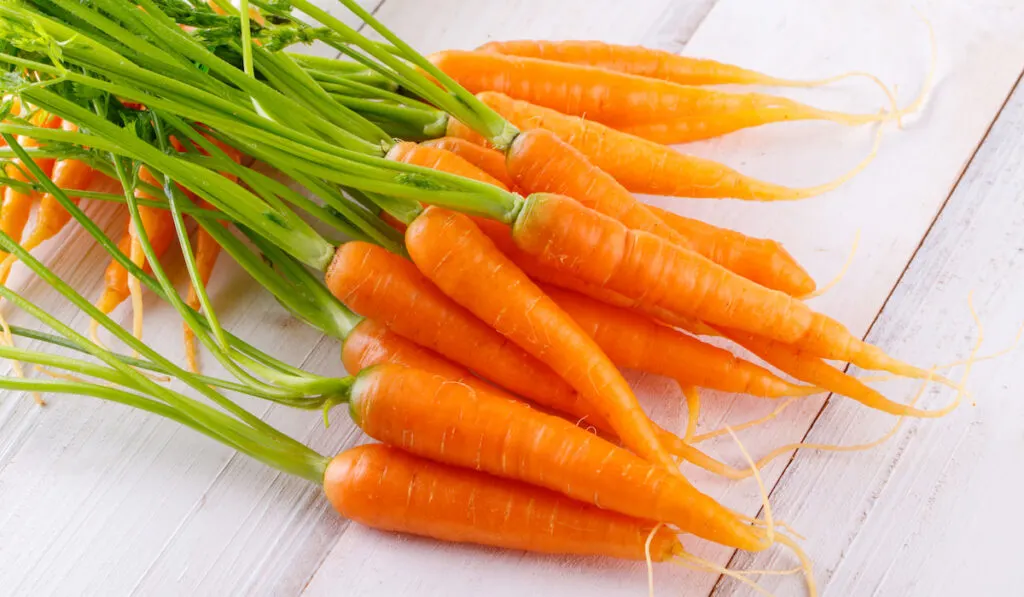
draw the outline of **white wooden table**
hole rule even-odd
[[[616,562],[540,557],[385,535],[345,522],[331,510],[316,488],[258,465],[171,423],[90,399],[52,396],[44,409],[22,395],[0,399],[0,595],[509,595],[645,595],[644,567]],[[657,204],[780,240],[823,281],[837,273],[858,231],[861,245],[842,283],[813,303],[897,356],[925,366],[963,359],[979,336],[968,306],[969,295],[985,329],[983,353],[1009,347],[1024,317],[1024,93],[1014,91],[1024,66],[1024,6],[1017,0],[920,0],[915,7],[933,23],[938,44],[935,88],[925,109],[902,130],[888,129],[879,157],[864,174],[834,193],[798,203],[773,204],[657,199]],[[1019,475],[1024,439],[1024,352],[976,364],[969,386],[975,400],[942,420],[907,421],[888,442],[866,453],[799,452],[764,469],[775,514],[803,533],[824,595],[920,596],[1021,593]],[[852,69],[873,71],[898,88],[903,105],[920,89],[930,60],[927,30],[908,2],[887,0],[539,0],[371,0],[378,17],[423,51],[476,45],[491,38],[591,38],[648,45],[733,62],[779,75],[812,78]],[[776,182],[799,185],[825,181],[855,164],[870,148],[873,132],[817,122],[754,129],[690,148]],[[337,345],[289,318],[224,259],[212,291],[225,319],[240,335],[314,370],[342,375]],[[755,454],[794,440],[853,444],[882,436],[895,421],[841,398],[815,397],[792,407],[767,427],[743,434],[744,444]],[[68,232],[40,253],[88,297],[98,294],[103,256],[81,232]],[[245,403],[275,424],[329,454],[363,439],[341,416],[325,431],[318,414]],[[657,595],[747,595],[751,591],[717,575],[661,565],[654,574]],[[706,430],[765,414],[773,403],[709,394],[700,423]],[[678,427],[684,421],[678,393],[666,379],[633,375],[638,391],[662,424]],[[880,93],[861,82],[791,96],[861,112],[881,107]],[[754,556],[687,542],[692,551],[738,570],[793,567],[792,554],[777,550]],[[754,482],[726,483],[693,472],[694,481],[730,506],[754,516],[761,506]],[[151,301],[146,339],[179,356],[179,321]],[[12,283],[83,330],[87,323],[37,281],[20,273]],[[803,589],[797,578],[760,576],[757,580],[777,595],[800,595]],[[948,391],[932,389],[921,403],[934,408],[952,398]],[[737,449],[727,441],[707,449],[738,464]],[[896,398],[907,399],[917,387],[909,382],[884,386]],[[108,207],[92,211],[114,231],[121,217]]]

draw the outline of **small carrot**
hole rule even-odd
[[[561,140],[579,150],[596,166],[613,177],[623,186],[634,193],[699,198],[729,198],[760,201],[803,199],[824,193],[838,187],[860,171],[866,165],[867,159],[849,172],[832,182],[812,187],[794,188],[754,179],[720,163],[678,152],[668,147],[580,118],[566,115],[494,92],[482,92],[477,97],[521,130],[543,128],[555,133]],[[449,119],[447,135],[483,144],[483,138],[455,119]]]
[[[746,333],[716,326],[716,330],[786,374],[829,391],[851,398],[864,405],[893,415],[929,418],[940,417],[952,411],[959,404],[955,402],[944,408],[935,410],[924,410],[908,405],[896,403],[854,377],[847,374],[813,355],[786,345],[775,342]]]
[[[467,369],[426,348],[418,345],[391,331],[385,326],[371,319],[366,319],[349,332],[342,346],[342,362],[348,373],[355,374],[371,366],[388,363],[421,370],[445,378],[451,382],[464,385],[476,391],[487,392],[510,399],[516,399],[513,395],[473,374]],[[658,432],[662,441],[672,453],[710,472],[732,479],[744,478],[746,474],[721,463],[668,431],[659,428]],[[542,406],[584,428],[593,428],[614,438],[614,431],[609,423],[594,413],[592,408],[582,400],[564,401],[559,402],[543,399],[536,400],[532,403]]]
[[[642,230],[694,251],[727,268],[765,286],[793,294],[802,295],[814,290],[814,282],[776,242],[773,246],[767,241],[753,244],[753,248],[762,250],[746,263],[744,259],[751,253],[743,242],[748,238],[738,233],[717,228],[644,205],[612,177],[591,163],[586,156],[546,129],[531,129],[520,134],[508,149],[507,168],[516,185],[524,194],[543,192],[568,196],[588,207],[622,222],[631,229]]]
[[[420,144],[445,150],[457,155],[486,173],[493,178],[499,181],[507,188],[512,188],[514,184],[507,170],[505,162],[505,156],[499,152],[457,137],[444,137],[426,141]]]
[[[696,219],[688,218],[649,204],[649,209],[688,240],[694,250],[732,271],[764,286],[778,290],[795,297],[802,297],[815,291],[816,285],[815,281],[778,241],[751,237],[730,229],[717,227]]]
[[[591,339],[480,231],[470,218],[462,214],[429,207],[412,222],[406,232],[406,245],[415,265],[447,295],[468,309],[487,324],[549,366],[591,404],[600,416],[609,421],[624,444],[644,458],[678,473],[672,457],[662,445],[653,424],[643,411],[622,375]]]
[[[653,522],[625,516],[573,500],[541,488],[496,478],[479,472],[439,464],[381,444],[368,444],[346,450],[331,460],[324,475],[323,486],[329,501],[341,515],[372,528],[429,537],[438,540],[554,554],[593,555],[644,561],[648,552],[652,561],[666,561],[680,554],[682,547],[675,534]],[[654,535],[648,547],[648,536]]]
[[[33,205],[39,194],[34,191],[25,192],[13,187],[7,187],[4,192],[2,207],[0,207],[0,229],[14,240],[20,242]],[[31,124],[44,128],[58,128],[61,124],[61,119],[38,109],[29,119]],[[11,164],[7,166],[6,173],[9,178],[23,182],[29,182],[24,171],[19,166],[21,160],[16,160]],[[51,176],[56,160],[52,158],[41,158],[34,160],[46,176]],[[40,146],[37,140],[20,134],[17,138],[18,143],[24,147],[30,148]],[[8,257],[6,253],[0,252],[0,262]]]
[[[566,114],[584,117],[616,128],[674,121],[686,124],[675,143],[711,138],[746,128],[777,122],[803,120],[825,120],[852,126],[882,121],[890,117],[883,114],[850,114],[816,108],[787,98],[759,93],[733,93],[685,85],[592,67],[495,53],[447,50],[429,56],[432,63],[471,92],[494,91]]]
[[[630,230],[618,221],[588,209],[573,200],[555,195],[536,194],[529,197],[513,228],[513,239],[518,247],[547,265],[588,283],[606,288],[634,300],[633,307],[652,312],[664,311],[699,319],[713,325],[723,325],[784,343],[818,357],[848,361],[863,368],[885,370],[898,375],[921,378],[930,377],[929,373],[886,355],[882,350],[855,337],[840,323],[827,316],[813,311],[802,302],[783,293],[765,288],[735,274],[701,256],[648,233]],[[587,260],[566,257],[587,254]]]
[[[392,147],[386,155],[387,159],[438,170],[484,182],[508,190],[508,186],[499,180],[457,154],[437,146],[407,142],[399,142]]]
[[[542,285],[543,290],[591,336],[618,367],[635,369],[672,378],[684,386],[691,385],[717,390],[771,398],[809,394],[820,392],[817,388],[794,386],[761,367],[735,356],[728,351],[711,345],[629,310],[612,306],[574,292]]]
[[[352,386],[349,404],[352,418],[368,436],[429,459],[535,485],[614,512],[665,522],[709,540],[747,550],[765,549],[769,543],[760,531],[741,522],[736,516],[682,478],[559,418],[538,412],[519,402],[468,387],[425,372],[394,365],[381,365],[360,372]]]
[[[575,415],[592,411],[570,386],[545,364],[502,336],[442,292],[410,262],[376,245],[356,241],[340,245],[326,275],[326,283],[332,294],[357,313],[381,323],[397,334],[475,372],[499,386],[544,406]]]
[[[514,40],[510,41],[492,41],[478,47],[476,51],[491,52],[512,56],[518,56],[593,67],[676,83],[682,85],[757,85],[779,87],[817,87],[852,77],[864,77],[877,82],[877,78],[867,73],[851,72],[815,80],[799,80],[775,77],[734,65],[704,58],[696,58],[640,46],[619,45],[598,41],[580,41]]]

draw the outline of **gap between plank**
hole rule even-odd
[[[900,285],[924,244],[930,235],[936,223],[957,190],[966,173],[971,167],[978,152],[985,143],[1007,105],[1024,79],[1024,68],[1016,80],[993,117],[988,127],[969,158],[965,163],[945,199],[935,214],[921,238],[870,324],[862,338],[866,339],[871,333],[892,297]],[[776,490],[785,478],[790,467],[800,450],[793,451],[768,493],[769,502]],[[805,442],[835,394],[830,392],[801,438],[800,443]],[[725,575],[720,574],[717,580],[708,593],[708,597],[714,596],[725,580]],[[725,567],[729,568],[737,558],[739,551],[734,549]],[[759,518],[763,513],[762,505],[755,516]],[[843,368],[844,373],[850,369],[850,363]],[[826,587],[822,586],[818,588],[822,593]]]

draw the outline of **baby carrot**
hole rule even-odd
[[[435,145],[420,144],[409,142],[400,142],[393,146],[386,155],[387,159],[438,170],[484,182],[508,190],[507,185],[457,154]]]
[[[832,190],[860,171],[866,161],[835,181],[814,187],[794,188],[754,179],[720,163],[678,152],[673,149],[608,127],[601,124],[514,99],[499,93],[485,92],[477,94],[478,98],[521,130],[541,128],[551,131],[563,141],[583,153],[593,164],[613,177],[623,186],[634,193],[699,198],[730,198],[761,201],[787,200],[807,198]],[[482,138],[454,119],[449,119],[447,134],[482,144]]]
[[[487,324],[540,360],[546,363],[590,403],[601,417],[609,421],[624,444],[642,457],[676,472],[676,465],[661,443],[653,424],[643,411],[622,375],[591,339],[480,231],[470,218],[460,213],[429,207],[411,223],[406,232],[406,246],[416,266],[446,294],[468,309]],[[564,225],[574,228],[573,222],[565,221]]]
[[[31,211],[32,206],[38,196],[37,192],[19,190],[14,187],[7,187],[4,191],[2,206],[0,210],[0,229],[14,240],[20,242]],[[31,124],[44,128],[56,128],[60,126],[62,119],[38,109],[29,119]],[[23,169],[19,167],[21,161],[17,159],[6,167],[6,173],[9,178],[23,182],[29,182]],[[50,177],[56,160],[52,158],[41,158],[34,160],[46,176]],[[40,146],[37,140],[19,134],[16,141],[23,147],[31,148]],[[8,255],[0,251],[0,260],[6,259]]]
[[[544,414],[516,401],[449,382],[433,374],[393,365],[382,365],[362,371],[352,385],[349,405],[353,420],[371,437],[429,459],[547,488],[575,499],[620,513],[669,523],[708,540],[743,549],[756,550],[769,546],[764,536],[682,478],[557,417]]]
[[[497,332],[443,293],[409,261],[378,246],[357,241],[343,244],[337,251],[326,276],[327,286],[334,295],[354,311],[387,326],[391,331],[475,372],[499,386],[544,406],[576,415],[590,411],[574,390],[549,367]]]
[[[429,537],[440,540],[554,554],[594,555],[644,561],[649,550],[651,561],[666,561],[680,554],[682,547],[674,533],[662,527],[654,532],[656,523],[622,515],[576,501],[544,489],[430,461],[381,444],[368,444],[349,449],[337,455],[326,468],[323,483],[324,491],[335,510],[343,516],[373,528]],[[654,535],[647,550],[647,540],[653,531]]]
[[[504,155],[497,151],[457,137],[442,137],[442,138],[425,141],[420,144],[446,150],[457,155],[486,173],[493,178],[499,181],[507,188],[512,188],[513,182],[507,170]]]
[[[143,225],[155,252],[158,256],[165,253],[175,237],[173,218],[168,210],[140,205],[139,210]],[[105,313],[109,313],[130,295],[127,271],[114,260],[109,264],[105,274],[105,290],[95,305]],[[138,245],[134,224],[129,220],[127,224],[127,231],[118,244],[119,249],[130,256],[137,265],[146,266],[144,255],[132,245]],[[157,187],[163,186],[147,169],[142,168],[139,175],[141,180]],[[159,200],[138,188],[136,197],[149,200]]]
[[[775,77],[734,65],[704,58],[689,57],[660,50],[638,46],[612,44],[600,41],[576,40],[557,41],[537,40],[514,40],[510,41],[492,41],[480,46],[477,51],[493,52],[506,55],[533,58],[593,67],[672,82],[682,85],[712,85],[743,84],[782,87],[816,87],[854,76],[860,76],[878,81],[874,76],[866,73],[852,72],[815,80],[799,80]]]
[[[805,395],[820,392],[817,388],[795,386],[776,376],[767,370],[734,355],[728,351],[711,345],[629,310],[609,305],[577,293],[549,286],[542,286],[543,290],[591,336],[617,366],[635,369],[673,378],[682,385],[691,385],[723,391],[771,398]]]
[[[759,93],[733,93],[685,85],[586,66],[486,52],[448,50],[433,54],[428,58],[439,68],[471,92],[494,91],[568,114],[582,117],[615,127],[677,121],[686,126],[677,128],[678,137],[671,142],[678,143],[714,137],[746,128],[777,122],[801,120],[825,120],[852,126],[885,120],[888,116],[880,114],[850,114],[816,108],[787,98]]]

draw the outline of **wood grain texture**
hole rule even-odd
[[[384,535],[338,519],[313,486],[275,473],[174,425],[126,409],[77,398],[56,398],[43,410],[24,397],[3,396],[0,413],[0,593],[19,595],[295,595],[464,595],[484,593],[502,595],[638,595],[647,590],[643,567],[614,562],[544,558]],[[934,0],[919,7],[934,23],[939,39],[937,88],[927,110],[903,131],[890,131],[877,162],[852,184],[825,197],[796,204],[759,205],[658,199],[663,206],[783,240],[824,279],[839,267],[858,228],[862,232],[861,251],[842,285],[815,303],[859,332],[866,332],[998,111],[1024,64],[1024,13],[1014,0],[984,0],[965,7],[954,0]],[[801,454],[773,498],[781,515],[813,538],[808,544],[835,595],[933,593],[940,587],[980,576],[994,588],[1009,587],[1010,548],[999,552],[999,539],[972,533],[969,522],[1014,530],[970,510],[1013,464],[1008,455],[1019,449],[1019,419],[979,408],[945,421],[915,425],[881,451],[833,458]],[[686,52],[740,63],[780,75],[814,77],[852,68],[872,70],[899,86],[904,104],[921,83],[928,58],[925,29],[905,4],[884,2],[718,0],[713,0],[563,1],[373,0],[378,16],[421,50],[476,46],[492,37],[595,38],[678,50],[695,30]],[[980,217],[973,201],[963,200],[963,218],[938,224],[918,260],[933,255],[920,280],[940,281],[940,290],[900,286],[873,337],[897,355],[925,364],[962,356],[973,334],[959,290],[977,282],[977,307],[990,323],[990,344],[998,348],[1021,315],[1012,311],[1014,270],[1005,235],[1020,218],[994,205]],[[760,128],[688,148],[781,183],[812,184],[833,176],[860,160],[870,144],[871,131],[811,123]],[[224,259],[211,289],[227,325],[244,337],[315,371],[340,373],[337,345],[291,319]],[[326,432],[317,414],[245,402],[283,429],[328,454],[361,439],[340,412]],[[59,253],[51,242],[47,259],[87,296],[96,296],[103,258],[81,234],[65,234]],[[811,437],[844,442],[874,437],[892,421],[837,401]],[[765,431],[742,436],[754,453],[805,434],[821,403],[811,399]],[[683,417],[675,387],[666,379],[633,375],[638,391],[660,421],[678,427]],[[861,83],[797,96],[841,108],[872,111],[881,105],[878,92]],[[769,404],[709,395],[702,425],[708,428],[764,413]],[[659,594],[708,595],[717,578],[661,566],[655,575]],[[180,321],[151,301],[147,338],[169,355],[180,356]],[[759,508],[753,483],[725,485],[695,474],[696,481],[732,506],[752,514]],[[1006,141],[985,158],[1003,164],[988,174],[1005,188],[1020,187],[1019,148]],[[15,281],[27,294],[84,330],[86,322],[58,302],[43,284],[23,276]],[[942,559],[960,562],[947,533],[986,548],[971,554],[961,578],[943,577]],[[966,270],[945,269],[968,237],[971,256],[958,261]],[[1010,396],[1008,387],[972,385],[976,395]],[[1005,361],[977,368],[1010,383]],[[947,489],[976,480],[978,489],[962,497]],[[727,549],[697,551],[724,564],[731,556]],[[1004,458],[989,465],[962,466],[991,453]],[[796,580],[777,586],[779,595],[799,594]],[[828,510],[833,491],[845,491],[843,506]],[[914,448],[921,436],[952,443]],[[970,413],[978,413],[977,424],[956,428]],[[736,455],[728,443],[714,447],[729,459]],[[949,398],[943,393],[926,398],[930,407]],[[773,482],[783,468],[773,465],[765,474]],[[894,396],[911,392],[910,384],[894,387]],[[735,587],[725,582],[718,590],[731,595]],[[785,554],[769,562],[788,567]],[[1020,121],[1007,133],[1020,138]]]
[[[815,559],[827,595],[921,596],[978,594],[1007,595],[1019,593],[1024,574],[1015,563],[1013,540],[1024,531],[1024,524],[1014,513],[1022,484],[1014,472],[1020,465],[1024,409],[1019,398],[1024,388],[1019,373],[1024,363],[1024,352],[1020,350],[974,366],[968,385],[977,405],[966,405],[942,421],[910,421],[886,444],[868,453],[849,455],[799,453],[772,495],[777,515],[813,533],[806,546]],[[983,355],[1012,345],[1024,316],[1024,167],[1024,91],[1019,86],[877,321],[869,337],[883,346],[936,363],[963,359],[981,332],[970,317],[968,302],[971,296],[984,330]],[[883,435],[891,423],[838,400],[830,403],[810,434],[809,440],[845,443]],[[743,556],[737,565],[761,569],[771,558]],[[733,595],[731,583],[723,584],[721,594]]]

